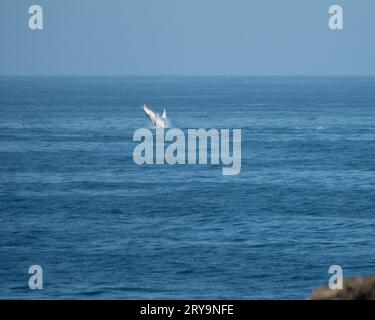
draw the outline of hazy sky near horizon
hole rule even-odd
[[[164,0],[0,0],[0,75],[33,74],[51,75],[66,74],[89,75],[161,75],[165,74],[228,75],[308,75],[375,74],[375,0]],[[328,27],[328,8],[335,3],[344,8],[344,30],[331,31]],[[44,12],[44,30],[35,31],[28,29],[28,8],[33,4],[41,5]]]

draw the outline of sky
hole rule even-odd
[[[0,75],[375,75],[375,0],[370,0],[76,0],[0,0]],[[328,25],[328,8],[333,4],[342,5],[344,12],[344,30],[329,30]],[[28,26],[29,15],[28,10],[32,4],[42,5],[44,15],[44,30],[30,30]]]

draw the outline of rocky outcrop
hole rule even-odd
[[[366,278],[360,277],[356,278],[344,279],[343,284],[343,290],[333,290],[327,287],[321,287],[314,291],[308,299],[315,300],[375,300],[375,276]]]

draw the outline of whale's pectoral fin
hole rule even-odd
[[[163,119],[165,120],[167,116],[166,114],[166,110],[164,109],[162,116]]]

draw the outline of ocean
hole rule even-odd
[[[49,77],[15,77],[0,77],[0,299],[306,299],[315,288],[328,283],[330,265],[341,265],[345,277],[375,274],[375,77],[240,77],[209,76]],[[174,128],[240,128],[242,132],[242,169],[238,175],[224,176],[220,165],[135,165],[132,155],[136,143],[132,141],[134,131],[149,125],[141,107],[144,103],[160,113],[165,108]],[[43,267],[43,290],[30,290],[28,268],[35,264]]]

